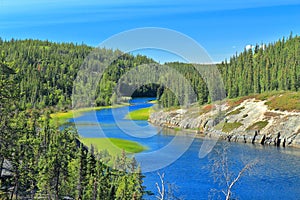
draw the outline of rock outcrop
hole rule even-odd
[[[212,109],[206,112],[198,107],[194,107],[186,109],[181,109],[169,111],[163,111],[155,112],[150,115],[149,122],[161,126],[171,128],[193,130],[199,133],[213,137],[235,142],[256,143],[264,145],[272,145],[285,147],[289,146],[300,147],[300,113],[298,112],[279,111],[271,110],[265,105],[265,101],[261,101],[254,99],[247,99],[233,109],[226,105],[217,105]]]

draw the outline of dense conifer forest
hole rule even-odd
[[[226,92],[227,98],[232,98],[273,91],[300,91],[300,36],[291,37],[281,39],[276,42],[267,45],[263,44],[257,45],[252,49],[247,50],[245,49],[242,53],[232,56],[229,61],[225,61],[216,65],[221,73]],[[167,63],[168,66],[172,66],[185,75],[186,78],[191,81],[191,83],[197,95],[199,104],[209,103],[210,101],[208,88],[199,74],[193,69],[193,65],[180,63]],[[159,99],[165,107],[179,105],[173,93],[168,90],[166,90]],[[189,65],[191,67],[185,67]]]
[[[18,85],[20,92],[19,99],[20,105],[24,108],[36,108],[55,107],[59,110],[70,108],[73,83],[76,77],[78,71],[84,60],[94,48],[83,45],[79,45],[63,43],[60,44],[47,41],[31,40],[16,40],[6,41],[0,40],[2,59],[14,72],[14,79],[18,79]],[[222,77],[228,98],[232,98],[240,96],[244,96],[255,93],[260,93],[277,90],[285,90],[298,91],[300,87],[300,66],[299,62],[300,54],[300,40],[299,36],[292,36],[281,39],[276,42],[267,45],[263,44],[257,45],[248,50],[245,49],[242,53],[232,56],[229,61],[225,61],[217,65]],[[118,57],[108,68],[103,75],[95,93],[95,105],[99,106],[112,104],[114,100],[112,97],[113,91],[119,79],[128,71],[134,67],[139,67],[140,65],[154,63],[159,66],[155,61],[144,56],[135,56],[128,54],[123,54],[119,50],[114,51],[107,49],[101,49],[101,59],[113,54]],[[190,83],[196,93],[199,104],[203,104],[210,101],[209,92],[207,87],[201,76],[194,68],[192,64],[174,62],[165,64],[176,70],[183,75]],[[154,84],[142,85],[130,96],[157,96],[164,107],[177,106],[179,103],[172,91],[168,90],[164,86],[153,83]],[[176,84],[176,80],[172,80],[172,76],[165,75],[163,78],[168,79],[179,87],[183,86],[180,83]],[[126,88],[130,87],[130,79],[129,82],[124,81],[121,87]]]
[[[0,40],[1,59],[0,64],[0,110],[0,125],[1,129],[0,136],[0,199],[34,198],[55,199],[71,198],[76,199],[140,199],[145,192],[142,182],[143,175],[134,159],[128,159],[124,153],[118,157],[113,157],[107,152],[99,152],[92,147],[88,148],[81,143],[75,129],[69,128],[61,131],[50,117],[50,112],[54,110],[62,110],[71,108],[71,98],[74,79],[84,59],[94,49],[85,45],[60,44],[36,40],[18,40],[4,41]],[[150,60],[143,56],[135,57],[125,54],[112,64],[103,79],[104,83],[99,84],[98,94],[102,93],[96,99],[97,105],[106,105],[110,104],[111,91],[122,70],[126,69],[146,60]],[[113,51],[102,49],[102,57]],[[114,168],[120,169],[121,165],[123,170],[114,170]],[[111,162],[110,166],[103,164]],[[117,55],[122,54],[116,50]]]

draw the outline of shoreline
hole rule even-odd
[[[64,111],[55,112],[50,114],[51,120],[59,126],[64,125],[62,124],[68,123],[68,120],[75,117],[79,117],[83,115],[85,112],[96,111],[104,109],[108,109],[117,108],[130,105],[129,103],[121,103],[123,104],[119,104],[108,106],[89,107],[74,109],[73,109],[63,112]]]
[[[215,109],[206,112],[198,111],[202,108],[197,109],[193,108],[179,109],[168,111],[160,111],[151,114],[148,122],[156,126],[170,129],[176,132],[180,131],[184,133],[188,133],[191,132],[196,133],[196,137],[203,138],[207,136],[211,138],[221,139],[231,142],[247,143],[283,147],[291,147],[300,148],[300,111],[282,111],[269,108],[265,100],[258,100],[254,98],[249,98],[243,100],[233,107],[226,105],[222,105]]]
[[[167,131],[167,134],[165,135],[177,136],[175,135],[184,136],[190,136],[192,137],[191,133],[195,134],[194,137],[195,138],[200,139],[204,139],[215,140],[220,141],[218,140],[225,141],[231,143],[233,142],[236,143],[252,145],[258,147],[258,146],[265,147],[275,147],[283,149],[289,148],[294,149],[300,149],[300,145],[296,145],[286,146],[285,147],[281,146],[271,145],[272,144],[265,145],[258,143],[252,143],[247,142],[237,141],[228,140],[227,138],[223,138],[222,136],[218,137],[215,137],[215,135],[212,135],[206,134],[198,130],[188,129],[183,129],[177,130],[175,129],[179,127],[174,127],[160,126],[156,124],[154,124],[148,121],[151,125],[162,128],[163,130]],[[207,137],[205,136],[209,135],[209,137]]]

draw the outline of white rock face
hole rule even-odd
[[[178,127],[184,129],[192,129],[207,135],[214,136],[216,132],[219,132],[217,136],[227,140],[239,142],[256,143],[280,146],[289,146],[300,147],[300,113],[298,112],[276,111],[268,109],[267,105],[265,105],[265,101],[259,101],[255,99],[249,99],[244,101],[239,105],[232,109],[225,105],[218,106],[217,109],[208,110],[205,114],[198,108],[180,109],[166,112],[160,111],[151,114],[149,121],[154,124],[165,127],[172,128]],[[222,123],[237,123],[235,122],[241,123],[241,126],[226,133],[221,131],[222,129]],[[249,130],[249,127],[258,122],[262,122],[263,121],[268,121],[267,125],[259,130],[255,127]]]

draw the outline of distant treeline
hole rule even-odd
[[[56,107],[59,109],[69,108],[71,105],[71,100],[73,84],[80,67],[91,52],[95,52],[95,48],[89,47],[85,45],[77,45],[70,43],[55,43],[46,41],[32,40],[16,40],[6,41],[0,40],[0,49],[4,60],[15,72],[14,78],[18,80],[21,94],[19,101],[24,108],[33,108]],[[227,97],[232,98],[255,93],[259,93],[276,90],[287,90],[298,91],[300,87],[300,36],[292,36],[281,39],[274,43],[266,45],[257,45],[253,48],[231,57],[229,61],[225,61],[216,65],[221,74]],[[116,97],[112,94],[118,82],[122,76],[132,69],[137,69],[141,72],[135,75],[143,76],[145,82],[151,77],[142,75],[142,73],[150,73],[140,68],[145,64],[153,64],[157,67],[162,66],[146,56],[125,54],[117,50],[113,51],[109,49],[100,49],[92,59],[88,58],[88,65],[97,67],[104,60],[113,56],[116,58],[109,66],[101,76],[101,81],[97,83],[96,89],[93,94],[94,96],[94,105],[109,105],[116,102]],[[188,101],[188,95],[185,97],[176,97],[175,93],[187,86],[180,83],[174,75],[167,73],[157,79],[157,83],[151,83],[143,85],[133,86],[131,81],[135,79],[134,75],[129,75],[120,82],[119,89],[125,95],[130,95],[134,97],[147,96],[157,96],[164,107],[176,106],[184,101]],[[210,95],[206,83],[199,72],[194,68],[192,64],[174,62],[165,64],[176,70],[188,80],[197,97],[197,101],[201,104],[207,103],[211,101]],[[81,88],[83,94],[92,92],[85,88]],[[161,83],[173,84],[172,90]],[[125,92],[131,89],[132,86],[135,91],[128,94]],[[88,86],[88,80],[82,84]]]
[[[73,83],[84,60],[95,48],[89,47],[85,45],[78,45],[70,43],[55,43],[47,41],[33,40],[16,40],[4,41],[0,39],[0,50],[2,59],[14,72],[13,78],[17,80],[21,95],[19,101],[21,106],[25,108],[40,108],[57,106],[60,109],[71,107],[71,99]],[[113,51],[109,49],[101,49],[98,53],[98,61],[112,55],[117,56],[118,59],[112,62],[101,78],[101,81],[96,88],[95,104],[99,106],[102,105],[110,105],[112,93],[118,79],[123,74],[131,68],[154,61],[144,56],[134,56],[117,51]],[[89,61],[95,61],[95,58]]]

